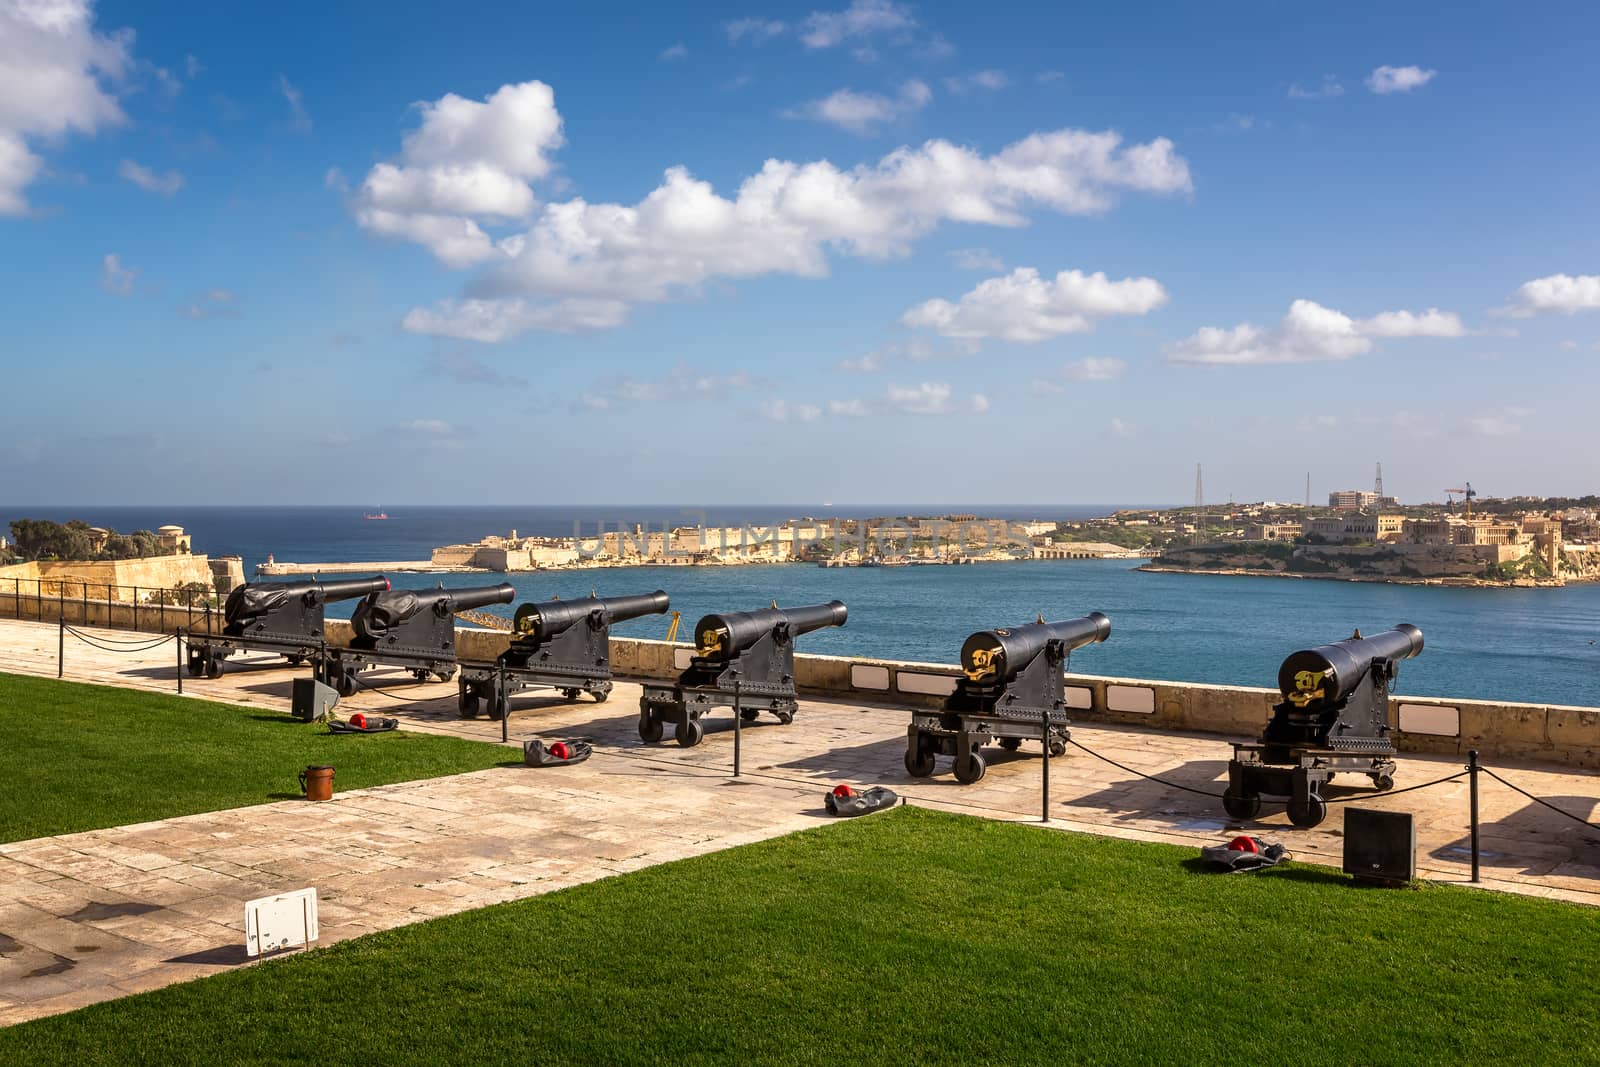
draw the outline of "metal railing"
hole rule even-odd
[[[214,585],[202,588],[198,582],[180,586],[148,586],[93,582],[75,578],[0,578],[0,617],[66,622],[84,626],[169,632],[174,624],[187,629],[221,608],[224,596]]]

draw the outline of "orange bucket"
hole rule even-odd
[[[302,790],[309,801],[329,801],[332,797],[335,768],[331,765],[313,765],[307,767],[299,775]]]

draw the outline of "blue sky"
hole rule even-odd
[[[0,449],[0,498],[19,503],[1028,503],[1189,500],[1198,461],[1211,499],[1287,499],[1370,482],[1376,460],[1401,499],[1433,499],[1467,479],[1485,494],[1593,492],[1600,348],[1598,11],[1590,5],[946,5],[836,0],[788,5],[646,5],[602,16],[578,5],[219,5],[0,0],[0,366],[9,400]]]

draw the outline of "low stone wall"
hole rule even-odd
[[[1475,748],[1486,758],[1528,759],[1579,768],[1600,769],[1600,708],[1402,696],[1391,698],[1389,719],[1397,747],[1406,752],[1461,756]],[[1279,697],[1275,689],[1068,674],[1067,703],[1075,720],[1244,738],[1258,736]],[[796,684],[804,695],[897,706],[936,707],[952,692],[960,672],[954,665],[799,654],[796,658]],[[166,633],[190,620],[197,631],[205,629],[205,613],[166,606],[10,597],[0,590],[0,616],[55,622],[61,609],[69,624],[108,625],[123,628]],[[672,680],[688,665],[691,646],[644,639],[612,638],[612,665],[617,676],[637,680]],[[492,661],[508,646],[507,633],[457,627],[457,652],[462,659]],[[346,647],[352,635],[349,621],[328,620],[325,630],[329,646]]]
[[[25,594],[36,591],[41,581],[45,596],[53,596],[59,591],[68,597],[72,596],[119,600],[132,600],[133,590],[170,589],[194,582],[214,588],[214,575],[207,556],[183,554],[123,560],[80,561],[40,561],[0,566],[0,596],[20,591]]]

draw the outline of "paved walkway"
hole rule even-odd
[[[596,757],[570,769],[508,768],[337,794],[329,805],[292,801],[0,846],[0,1024],[8,1024],[242,965],[244,900],[310,885],[320,892],[322,944],[427,918],[539,893],[826,823],[821,794],[834,783],[887,784],[922,805],[999,819],[1039,822],[1041,759],[994,752],[990,772],[977,786],[959,786],[946,770],[931,780],[908,780],[901,765],[907,712],[891,708],[806,700],[792,727],[764,723],[743,732],[743,778],[731,778],[733,739],[728,719],[714,720],[704,743],[693,749],[639,743],[635,729],[638,686],[621,683],[608,704],[565,704],[535,695],[514,697],[511,739],[585,737],[596,743]],[[1075,749],[1051,763],[1051,828],[1198,846],[1238,833],[1211,798],[1147,781]],[[1490,888],[1600,904],[1600,836],[1485,779],[1482,799],[1485,884]],[[1191,787],[1220,793],[1230,749],[1222,738],[1079,725],[1075,739],[1121,763]],[[1421,873],[1430,879],[1467,880],[1467,785],[1464,780],[1395,797],[1333,787],[1329,796],[1354,796],[1364,805],[1416,813]],[[407,700],[366,692],[341,702],[342,715],[361,710],[399,716],[405,728],[498,742],[500,724],[456,717],[453,685],[416,686],[400,673],[385,676]],[[172,692],[176,685],[172,645],[136,656],[99,652],[68,637],[67,678]],[[185,694],[285,710],[294,672],[265,657],[253,665],[234,663],[220,680],[185,679]],[[1496,765],[1502,773],[1531,792],[1593,820],[1600,789],[1595,776],[1530,765]],[[1334,805],[1329,820],[1311,832],[1291,829],[1280,809],[1269,809],[1247,830],[1288,844],[1299,859],[1338,865],[1341,853],[1342,805]],[[56,628],[0,620],[0,671],[55,675]],[[1405,758],[1396,777],[1400,788],[1452,774],[1460,765],[1444,759]]]

